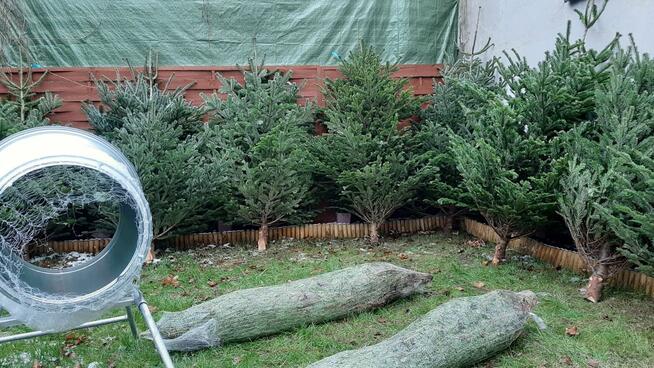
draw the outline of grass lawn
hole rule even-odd
[[[405,237],[389,241],[378,247],[371,248],[361,241],[326,241],[316,242],[284,241],[271,244],[271,250],[262,255],[247,249],[222,247],[192,251],[163,253],[160,264],[146,268],[142,282],[142,290],[154,308],[156,317],[162,310],[175,311],[234,290],[280,283],[338,269],[367,261],[386,261],[434,275],[434,280],[427,293],[366,313],[335,322],[307,326],[272,337],[189,354],[173,354],[176,367],[301,367],[337,352],[375,343],[392,335],[420,316],[452,298],[479,294],[495,289],[532,290],[540,294],[540,304],[535,311],[550,327],[540,332],[533,322],[529,322],[524,335],[509,349],[480,367],[590,367],[599,362],[599,367],[654,367],[654,301],[642,295],[615,289],[606,289],[605,300],[596,305],[584,301],[577,290],[585,284],[582,277],[565,271],[561,271],[526,257],[510,254],[511,261],[499,268],[483,266],[484,257],[492,252],[491,244],[480,248],[469,246],[467,237],[434,234]],[[158,356],[150,342],[133,340],[125,323],[11,344],[0,345],[0,367],[32,367],[36,359],[45,367],[85,367],[92,362],[98,362],[100,367],[159,367]],[[169,275],[178,276],[179,286],[162,285],[162,280]],[[566,335],[565,328],[577,326],[579,334],[573,337]],[[24,331],[15,329],[1,333]]]

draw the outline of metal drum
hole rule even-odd
[[[33,327],[63,330],[85,321],[73,318],[67,323],[66,313],[74,314],[79,312],[83,319],[91,319],[94,311],[98,311],[111,307],[118,294],[136,290],[134,283],[138,277],[152,239],[152,223],[150,211],[135,169],[120,151],[99,137],[78,129],[63,127],[50,126],[25,130],[0,142],[0,195],[17,180],[32,172],[54,166],[72,166],[90,169],[106,175],[122,187],[130,198],[130,205],[121,205],[119,221],[114,235],[109,244],[98,254],[87,262],[68,268],[58,270],[39,267],[20,259],[10,260],[14,262],[23,262],[18,275],[0,275],[0,304],[16,318]],[[35,323],[30,316],[32,310],[36,313],[52,311],[52,317],[61,316],[62,320],[51,323]],[[27,287],[18,289],[15,282],[6,282],[8,276],[16,277]],[[17,255],[0,250],[0,257],[17,257]]]

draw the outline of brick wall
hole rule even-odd
[[[130,75],[126,68],[104,68],[90,67],[88,68],[50,68],[48,74],[36,90],[37,94],[47,91],[57,94],[63,101],[63,106],[56,110],[51,119],[56,122],[80,128],[89,128],[85,114],[81,111],[81,102],[87,100],[99,103],[99,98],[91,78],[115,80],[118,72],[124,78]],[[161,67],[159,71],[160,79],[165,80],[174,73],[174,79],[169,88],[175,88],[194,83],[186,93],[186,98],[195,104],[201,103],[200,93],[208,94],[219,91],[220,83],[216,77],[217,72],[228,78],[235,78],[242,81],[242,76],[237,67],[219,67]],[[293,70],[293,82],[301,86],[300,95],[300,103],[309,99],[321,105],[323,101],[321,90],[325,78],[338,78],[340,74],[336,66],[288,66],[276,67],[272,66],[268,69]],[[396,76],[408,79],[416,95],[426,95],[432,91],[433,79],[440,80],[440,72],[442,65],[407,65],[400,65]],[[44,70],[35,68],[32,78],[37,79],[43,74]],[[0,85],[0,96],[6,94],[6,89]]]

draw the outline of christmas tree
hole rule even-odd
[[[486,97],[490,103],[479,111],[473,113],[474,120],[472,137],[452,132],[450,138],[453,159],[460,174],[465,191],[459,199],[460,205],[479,212],[493,229],[499,238],[492,261],[492,265],[499,265],[505,258],[507,246],[510,240],[530,234],[546,220],[546,215],[554,203],[551,187],[550,173],[541,165],[524,165],[539,159],[540,150],[544,142],[528,135],[513,109],[505,104],[505,96],[486,91]]]
[[[313,178],[312,171],[313,159],[308,146],[312,137],[309,132],[312,120],[312,106],[301,107],[297,104],[298,86],[290,82],[291,73],[270,72],[257,63],[252,57],[247,68],[243,70],[245,82],[241,86],[236,80],[221,78],[222,90],[228,96],[224,101],[215,95],[208,98],[207,103],[215,112],[209,123],[207,135],[206,148],[210,153],[224,150],[230,164],[231,185],[229,190],[234,211],[242,222],[259,226],[258,249],[263,250],[267,249],[269,227],[282,222],[295,222],[305,220],[310,214],[306,207],[311,203]]]
[[[61,100],[54,95],[48,92],[41,97],[37,98],[34,90],[43,80],[47,74],[45,71],[38,79],[34,80],[32,69],[21,64],[15,73],[12,73],[4,71],[0,72],[0,82],[8,91],[10,98],[4,100],[0,100],[0,140],[16,132],[33,127],[48,125],[51,121],[47,118],[53,111],[62,105]]]
[[[227,180],[225,164],[219,155],[209,157],[200,152],[203,142],[203,115],[206,111],[204,107],[195,107],[183,98],[183,89],[169,91],[159,86],[156,58],[149,57],[142,73],[132,69],[133,78],[110,83],[95,81],[104,106],[100,109],[92,104],[85,104],[84,109],[92,127],[120,149],[135,166],[153,215],[154,240],[166,238],[178,232],[186,232],[207,227],[207,223],[214,220],[217,212],[221,210],[225,200],[222,184]]]
[[[382,63],[379,55],[370,47],[362,43],[359,48],[342,61],[340,68],[343,79],[327,80],[325,90],[326,106],[324,111],[328,133],[318,139],[315,147],[319,161],[320,172],[339,188],[339,197],[343,206],[370,225],[370,241],[376,244],[379,240],[378,226],[397,209],[411,201],[428,167],[411,148],[415,143],[415,135],[412,129],[401,129],[399,121],[418,114],[420,102],[405,88],[408,81],[391,77],[397,69],[392,65]]]
[[[608,82],[596,90],[596,119],[573,130],[571,137],[567,139],[568,169],[561,181],[562,192],[559,201],[560,213],[565,220],[579,253],[592,273],[585,294],[586,299],[596,302],[600,300],[603,284],[626,265],[618,250],[624,242],[623,251],[637,264],[643,264],[639,256],[643,255],[646,263],[648,246],[648,228],[639,224],[647,219],[647,206],[652,204],[648,184],[651,179],[651,171],[648,167],[648,160],[651,156],[651,135],[654,112],[652,105],[653,101],[648,89],[652,82],[652,63],[640,63],[631,50],[625,51],[619,50],[613,57]]]
[[[462,137],[472,138],[473,126],[466,115],[470,107],[479,108],[487,104],[488,100],[484,98],[484,94],[478,94],[468,85],[477,85],[489,90],[496,90],[500,87],[496,78],[496,69],[494,61],[484,62],[474,55],[467,55],[460,58],[443,70],[443,83],[435,83],[433,92],[429,97],[429,104],[422,114],[422,120],[417,129],[417,140],[419,144],[416,148],[425,158],[429,165],[435,168],[432,172],[433,176],[423,182],[419,190],[421,195],[428,204],[435,206],[446,216],[447,222],[444,231],[451,231],[453,226],[455,217],[467,209],[461,205],[461,199],[465,192],[461,175],[457,169],[450,147],[450,132]]]

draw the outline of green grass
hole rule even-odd
[[[590,359],[600,361],[600,367],[654,367],[654,301],[643,295],[615,289],[607,289],[603,302],[594,305],[583,300],[577,291],[584,283],[582,278],[566,271],[558,271],[549,266],[531,259],[516,257],[499,268],[484,267],[483,260],[492,250],[490,246],[475,248],[467,246],[465,236],[422,235],[390,240],[378,247],[370,248],[363,241],[301,242],[284,241],[272,244],[269,252],[261,254],[242,248],[218,248],[192,251],[162,253],[162,263],[145,268],[141,289],[156,310],[155,317],[162,311],[175,311],[237,289],[276,284],[369,261],[386,261],[435,275],[427,293],[370,312],[352,316],[341,321],[306,326],[271,337],[189,354],[173,354],[176,367],[301,367],[337,352],[375,343],[392,335],[420,316],[452,298],[480,294],[494,289],[533,290],[541,296],[536,312],[549,325],[547,330],[540,332],[532,321],[523,335],[511,348],[480,367],[587,367]],[[65,356],[65,335],[54,335],[20,343],[0,345],[0,367],[31,367],[35,359],[45,367],[74,367],[78,362],[84,367],[92,362],[99,362],[101,367],[160,367],[158,356],[150,342],[132,340],[127,324],[118,324],[74,333],[76,337],[84,336],[84,341],[71,349],[72,353]],[[179,287],[163,286],[161,282],[167,275],[177,275],[180,282]],[[565,336],[567,326],[578,326],[579,336]],[[486,284],[482,290],[474,286],[478,281]],[[216,281],[218,286],[210,287],[208,281]],[[25,330],[15,329],[0,334]]]

